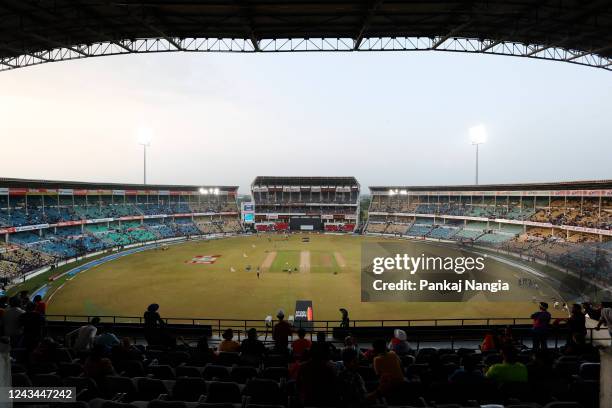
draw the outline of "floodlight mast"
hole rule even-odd
[[[143,128],[139,130],[138,143],[143,146],[143,185],[147,185],[147,149],[151,144],[151,133],[149,129]]]
[[[476,125],[478,126],[470,127],[469,132],[472,145],[475,145],[476,149],[475,174],[475,185],[479,185],[479,145],[486,143],[487,137],[486,128],[482,125]]]

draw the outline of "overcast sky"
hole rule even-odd
[[[469,144],[468,127],[482,123],[487,127],[489,142],[481,148],[481,183],[552,181],[612,178],[612,72],[569,64],[508,57],[441,53],[384,53],[186,54],[160,54],[107,57],[49,64],[0,73],[0,177],[34,178],[137,183],[142,181],[142,147],[137,144],[138,128],[150,128],[154,134],[149,153],[149,183],[239,185],[244,193],[256,175],[354,175],[364,185],[472,184],[474,177],[474,147]]]

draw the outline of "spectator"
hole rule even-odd
[[[540,349],[547,350],[548,347],[547,342],[548,338],[548,334],[551,318],[551,314],[547,310],[549,305],[545,302],[540,302],[540,307],[538,312],[532,314],[531,317],[533,320],[533,327],[532,331],[533,341],[533,351],[536,352]]]
[[[600,318],[596,327],[596,330],[600,330],[602,325],[606,325],[608,329],[609,335],[612,339],[612,302],[602,302],[602,305],[600,314]]]
[[[517,351],[512,347],[504,347],[502,350],[503,363],[494,364],[489,368],[486,374],[486,377],[495,381],[498,383],[517,382],[526,382],[528,378],[528,372],[526,366],[517,361]]]
[[[230,327],[223,332],[222,336],[224,340],[219,343],[218,348],[218,352],[240,352],[240,344],[233,340],[233,331]]]
[[[586,335],[586,323],[585,314],[583,313],[581,305],[575,302],[572,307],[570,317],[562,319],[556,319],[555,324],[562,322],[566,322],[568,330],[568,335],[567,342],[566,346],[570,346],[574,340],[575,336],[578,336],[578,338],[584,338]]]
[[[408,354],[411,350],[411,347],[407,341],[407,337],[406,332],[400,329],[394,329],[394,335],[389,344],[388,348],[400,356]]]
[[[39,313],[35,311],[35,304],[30,302],[26,306],[26,312],[19,316],[19,323],[22,329],[23,333],[21,344],[26,350],[31,351],[37,346],[42,338],[45,321],[44,317]]]
[[[10,342],[13,347],[17,347],[21,338],[22,330],[20,323],[20,316],[26,312],[20,307],[21,303],[20,298],[14,297],[9,299],[9,307],[5,311],[3,317],[3,323],[4,335],[10,337]]]
[[[337,401],[336,378],[336,373],[333,365],[329,360],[329,350],[324,344],[318,343],[314,343],[310,350],[310,360],[300,366],[297,377],[297,387],[301,401],[304,406],[335,406]]]
[[[92,348],[94,339],[98,330],[97,327],[100,323],[100,317],[94,317],[89,324],[83,326],[78,329],[77,339],[76,340],[74,346],[75,351],[80,352],[84,352],[89,350]]]
[[[500,340],[496,329],[488,330],[480,346],[481,351],[484,352],[499,350],[500,348]]]
[[[403,382],[404,378],[400,359],[397,354],[387,349],[385,341],[382,339],[378,339],[373,342],[373,348],[374,354],[373,367],[375,372],[379,378],[379,387],[376,393],[384,396],[395,388],[395,386]]]
[[[42,299],[41,295],[36,295],[33,300],[35,305],[35,311],[44,316],[46,313],[46,304]]]
[[[293,357],[297,360],[299,360],[306,350],[310,349],[312,344],[310,340],[305,338],[307,332],[303,328],[299,328],[297,332],[298,337],[299,338],[292,343],[292,347]]]
[[[367,393],[364,380],[358,372],[359,364],[359,354],[355,349],[349,348],[345,348],[342,353],[343,370],[338,374],[338,393],[342,407],[361,407],[366,405],[366,397]]]
[[[462,385],[475,384],[481,384],[484,380],[484,376],[482,371],[478,368],[477,363],[474,357],[470,355],[464,355],[461,360],[461,366],[451,374],[448,378],[449,382]]]
[[[91,349],[91,351],[84,364],[83,367],[84,376],[94,379],[96,382],[100,382],[107,376],[115,375],[115,371],[113,366],[111,360],[107,358],[104,346],[100,345],[94,345]]]
[[[241,357],[244,362],[251,365],[258,365],[261,360],[266,353],[266,349],[264,344],[258,338],[257,330],[254,328],[252,328],[247,331],[247,338],[243,340],[240,346]]]
[[[56,350],[58,349],[58,345],[51,337],[46,337],[41,340],[37,346],[32,352],[29,357],[30,363],[32,366],[36,366],[55,363],[56,357]]]
[[[111,352],[112,357],[112,361],[121,362],[132,360],[142,361],[144,358],[142,351],[133,345],[132,339],[128,337],[123,337],[118,345],[114,347]]]
[[[150,304],[144,314],[144,335],[148,345],[170,345],[175,344],[170,337],[165,335],[164,331],[165,323],[158,312],[159,308],[159,304]]]
[[[285,315],[283,310],[278,310],[277,317],[278,321],[273,329],[272,336],[275,343],[275,350],[284,354],[288,353],[288,337],[292,335],[293,330],[291,325],[286,321],[284,319]]]
[[[26,290],[21,290],[23,291],[20,291],[18,296],[19,296],[20,307],[24,310],[27,306],[27,304],[31,303],[28,294],[30,293]]]
[[[214,362],[216,358],[216,355],[213,349],[209,347],[208,338],[209,337],[203,336],[199,339],[195,348],[190,351],[192,358],[193,364],[197,366],[203,367],[210,363]]]
[[[106,354],[110,353],[112,349],[120,344],[120,342],[116,335],[111,332],[100,325],[97,330],[97,334],[93,341],[94,346],[102,346]]]

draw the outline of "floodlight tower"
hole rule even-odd
[[[147,183],[147,165],[146,167],[147,159],[147,147],[150,147],[151,144],[152,134],[151,130],[147,128],[140,128],[138,132],[138,143],[143,146],[143,184],[146,185]]]
[[[486,128],[482,125],[478,125],[470,128],[469,131],[470,139],[472,145],[475,145],[476,149],[475,177],[475,185],[479,185],[479,145],[486,143],[487,137]]]

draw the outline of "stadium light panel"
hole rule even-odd
[[[476,145],[486,143],[487,139],[487,135],[485,126],[483,125],[476,125],[478,126],[474,126],[469,129],[469,133],[471,142],[472,145]]]
[[[142,127],[138,129],[137,134],[138,143],[141,145],[148,146],[151,144],[152,138],[152,131],[150,128]]]

